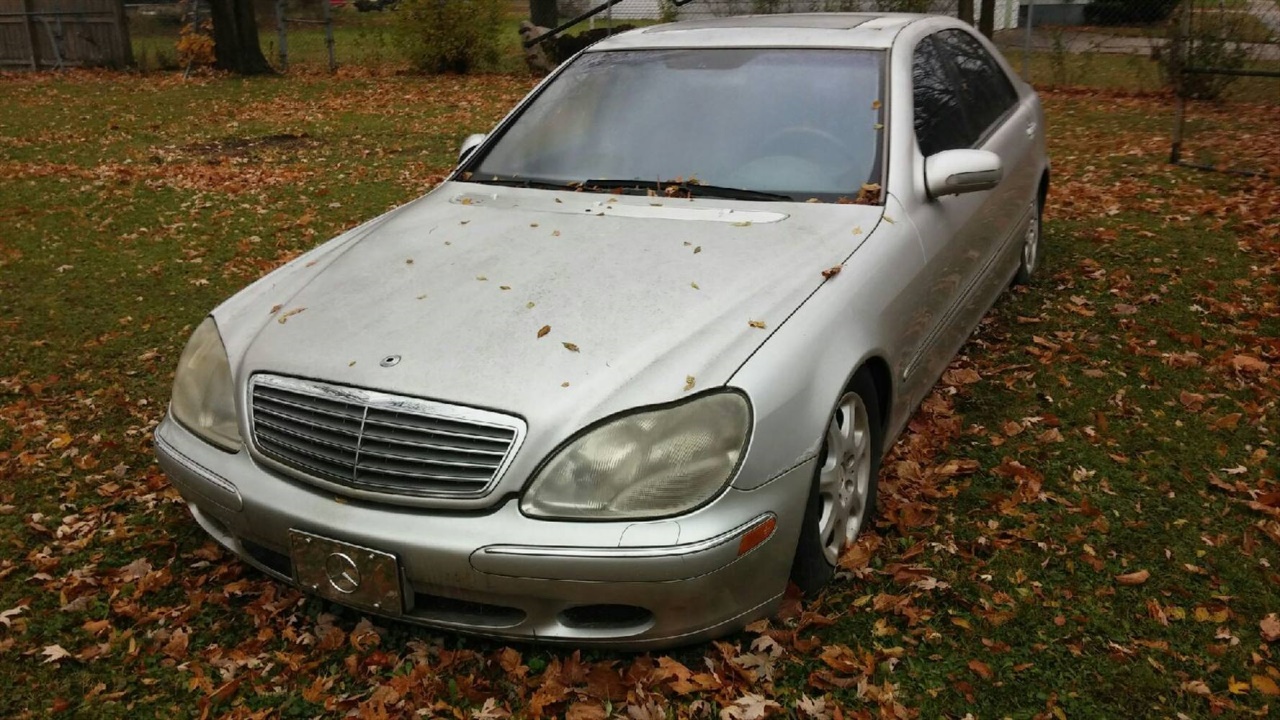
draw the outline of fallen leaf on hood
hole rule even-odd
[[[412,265],[415,261],[411,258],[405,260],[405,264],[410,265]]]
[[[561,385],[562,388],[569,387],[570,385],[570,383],[566,381],[565,383],[564,381]]]
[[[765,329],[766,325],[763,321],[755,320],[749,320],[749,326],[758,329]]]
[[[287,311],[278,318],[278,322],[281,324],[285,324],[289,318],[305,311],[306,307],[300,307]]]
[[[872,102],[872,110],[879,110],[882,106],[881,101],[877,99]]]
[[[559,237],[561,236],[561,232],[559,230],[555,230],[551,233],[553,237]]]
[[[696,290],[700,289],[699,285],[695,282],[691,282],[690,284],[691,288],[695,289]]]
[[[843,266],[841,265],[837,265],[822,271],[822,277],[825,279],[829,279],[839,274],[842,270]]]
[[[422,295],[415,296],[417,300],[422,300],[426,298],[427,296],[426,294],[422,294]]]
[[[694,388],[695,384],[695,377],[691,375],[687,375],[684,387],[684,391],[688,391]]]
[[[503,286],[499,286],[501,291],[502,290],[506,291],[511,289],[511,287],[506,285],[501,285]]]
[[[282,309],[283,305],[281,304],[276,304],[270,309],[269,314],[274,315]]]
[[[1144,584],[1150,577],[1150,572],[1144,569],[1130,573],[1118,575],[1115,578],[1119,584],[1132,586]]]
[[[855,226],[852,231],[852,234],[856,235],[860,235],[864,232],[860,226]]]
[[[746,227],[751,226],[752,223],[749,221],[739,221],[731,224],[736,227]]]
[[[538,223],[530,223],[530,227],[536,228],[537,226],[538,228]]]
[[[475,277],[477,281],[486,281],[488,280],[487,276],[479,275]]]
[[[530,301],[526,303],[526,308],[531,309],[535,307],[535,303],[531,301]]]
[[[541,338],[545,336],[550,332],[551,328],[549,325],[545,325],[537,331],[537,338]]]
[[[701,246],[696,246],[693,251],[694,254],[699,254],[702,250]]]
[[[562,342],[563,347],[571,352],[579,352],[579,348],[576,344],[569,342]]]

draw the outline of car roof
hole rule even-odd
[[[938,19],[938,16],[900,13],[796,13],[741,16],[679,22],[642,28],[607,38],[592,46],[589,51],[606,51],[630,49],[710,47],[802,47],[887,49],[891,46],[894,38],[902,28],[911,23],[927,19]]]

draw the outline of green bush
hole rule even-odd
[[[403,0],[399,6],[399,44],[408,59],[418,70],[429,73],[465,73],[493,68],[499,60],[501,23],[505,4],[504,0]]]
[[[1225,73],[1187,73],[1184,69],[1220,69],[1229,71],[1243,69],[1249,60],[1250,52],[1244,41],[1244,27],[1239,15],[1219,11],[1210,23],[1204,16],[1198,17],[1185,37],[1182,28],[1182,8],[1178,8],[1169,27],[1169,44],[1160,56],[1162,71],[1178,95],[1185,98],[1201,100],[1218,100],[1239,77]]]

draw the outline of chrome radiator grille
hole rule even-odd
[[[407,495],[465,497],[482,495],[496,479],[523,437],[524,425],[519,419],[495,413],[378,392],[269,375],[256,375],[251,384],[253,438],[261,453],[307,477],[369,491]]]

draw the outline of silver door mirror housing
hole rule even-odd
[[[472,151],[487,139],[487,134],[471,134],[464,139],[460,147],[458,155],[458,162],[460,163],[466,159]]]
[[[927,193],[933,198],[989,190],[997,186],[1003,177],[1003,170],[1000,157],[991,151],[968,149],[959,149],[939,152],[925,159],[925,177]]]

